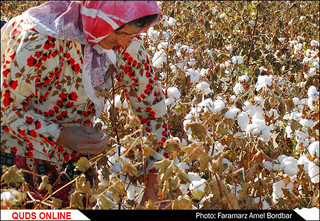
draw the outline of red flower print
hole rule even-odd
[[[3,76],[7,78],[9,73],[10,73],[10,69],[7,69],[2,72]]]
[[[83,117],[87,118],[89,115],[90,114],[86,111],[83,111],[82,113]]]
[[[125,52],[124,55],[124,59],[126,59],[131,56],[130,55],[128,52]]]
[[[40,68],[42,65],[43,64],[42,61],[38,61],[40,62],[36,63],[35,67],[38,68]]]
[[[161,140],[163,142],[165,142],[167,140],[164,136]]]
[[[170,157],[168,156],[170,155],[166,152],[162,155],[166,158]]]
[[[73,158],[77,156],[77,152],[72,152],[71,154],[71,158]]]
[[[145,132],[150,132],[151,131],[150,127],[147,126],[145,130],[147,131]]]
[[[26,136],[26,130],[18,130],[18,131],[21,135]]]
[[[75,61],[72,57],[68,62],[71,66],[75,65]]]
[[[162,136],[166,136],[167,135],[166,131],[163,131],[162,134]]]
[[[4,126],[3,129],[3,131],[7,132],[8,134],[9,132],[9,127],[8,126]]]
[[[53,58],[57,56],[58,52],[56,49],[55,52],[54,50],[51,54],[52,59]]]
[[[54,116],[55,112],[55,111],[51,109],[50,111],[49,109],[49,115]]]
[[[49,36],[47,36],[49,41],[52,42],[53,41],[53,37]]]
[[[69,60],[71,56],[70,53],[67,52],[65,55],[65,58]]]
[[[36,52],[35,52],[34,56],[39,59],[41,55],[42,54],[38,51]]]
[[[63,117],[67,117],[67,113],[69,112],[66,111],[61,111],[61,114]]]
[[[26,153],[28,157],[33,158],[33,152],[31,151],[29,151]]]
[[[70,155],[67,153],[65,153],[64,156],[64,162],[68,162],[70,158]]]
[[[154,166],[150,171],[151,175],[152,174],[156,173],[156,168]]]
[[[10,105],[13,101],[13,99],[11,98],[4,98],[3,103],[4,106],[6,107]]]
[[[149,114],[151,116],[155,116],[155,112],[154,111],[150,111]]]
[[[145,63],[144,65],[144,69],[147,70],[148,70],[148,66],[149,68],[148,63]]]
[[[68,102],[67,105],[69,108],[74,106],[74,102]]]
[[[48,57],[46,53],[42,55],[41,59],[42,61],[46,61]]]
[[[43,49],[48,50],[50,49],[50,45],[49,41],[46,41],[45,45],[44,45]]]
[[[147,107],[146,110],[148,112],[149,112],[153,109],[151,107]]]
[[[5,88],[8,88],[7,82],[5,81],[4,81],[2,86]]]
[[[130,66],[125,65],[124,72],[127,73],[131,70]]]
[[[12,60],[15,58],[15,57],[15,53],[9,56]]]
[[[61,115],[63,114],[60,114],[56,116],[56,119],[61,120],[63,116]]]
[[[34,122],[34,119],[31,117],[26,117],[26,121],[29,125],[30,124]]]
[[[18,81],[16,80],[13,81],[12,82],[11,80],[10,85],[14,91],[16,89],[18,85]]]
[[[133,67],[137,66],[137,62],[138,61],[134,60],[132,62]]]
[[[162,127],[166,129],[167,129],[167,124],[165,123],[164,122]]]
[[[74,101],[77,101],[78,97],[79,96],[75,93],[77,92],[72,92],[69,94],[69,98]]]
[[[37,120],[35,123],[35,129],[37,130],[41,128],[41,122]]]
[[[68,93],[61,92],[59,95],[60,98],[64,101],[66,101],[68,97]]]
[[[78,63],[72,66],[72,70],[78,74],[80,69],[80,65]]]
[[[31,54],[30,56],[27,60],[27,64],[29,67],[33,67],[36,63],[36,61],[32,56]]]
[[[62,107],[63,105],[63,101],[61,100],[59,100],[56,102],[57,106]]]
[[[35,138],[37,137],[37,134],[35,130],[31,130],[30,132],[29,130],[29,135],[30,135]]]
[[[10,151],[12,154],[16,154],[17,153],[17,149],[14,145],[14,147],[11,147]]]
[[[141,100],[141,98],[139,97],[137,99],[139,103]]]
[[[133,60],[133,59],[130,55],[130,58],[129,56],[127,60],[129,64],[131,64]]]

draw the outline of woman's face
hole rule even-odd
[[[98,43],[100,46],[104,48],[109,50],[116,46],[121,45],[122,47],[126,47],[128,46],[130,42],[132,37],[140,32],[141,28],[137,27],[134,25],[125,25],[122,29],[118,30],[116,30],[111,33],[105,38]]]

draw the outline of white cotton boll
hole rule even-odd
[[[197,84],[196,87],[197,89],[201,91],[205,94],[207,94],[211,93],[210,85],[206,82],[201,82]]]
[[[222,19],[226,17],[226,14],[225,13],[221,13],[219,16],[220,19]]]
[[[167,50],[169,47],[169,42],[160,42],[157,47],[158,50]]]
[[[170,87],[167,89],[167,93],[168,97],[174,97],[175,99],[179,99],[181,95],[181,94],[178,88],[174,87]]]
[[[229,53],[231,53],[233,49],[232,45],[227,45],[229,46],[225,46]]]
[[[310,162],[308,158],[307,159],[306,154],[305,156],[304,154],[300,156],[298,160],[297,165],[304,165],[304,171],[306,171],[307,173],[308,169],[308,163]]]
[[[298,41],[296,40],[292,40],[294,41],[289,41],[291,47],[292,46],[299,44],[298,43]]]
[[[200,73],[198,71],[191,69],[187,69],[187,70],[186,74],[190,76],[190,81],[191,83],[195,83],[199,81],[200,79]]]
[[[264,126],[260,129],[262,130],[261,134],[262,133],[260,137],[258,137],[264,141],[264,142],[268,142],[270,139],[271,135],[270,131],[270,127],[268,126]]]
[[[233,56],[232,59],[232,63],[236,65],[240,65],[243,64],[243,57],[241,56]]]
[[[278,199],[283,197],[282,187],[283,188],[285,188],[286,185],[284,181],[282,180],[280,180],[276,182],[273,185],[273,189],[272,198],[274,199],[272,199],[274,203],[277,203]]]
[[[272,170],[273,168],[273,166],[272,162],[264,160],[263,161],[263,166],[269,170]]]
[[[231,108],[225,113],[225,117],[228,118],[233,118],[238,114],[236,113],[240,112],[240,109],[236,108]]]
[[[285,39],[282,37],[278,38],[278,39],[281,43],[285,43],[284,42]]]
[[[135,196],[135,186],[131,185],[127,188],[127,196],[128,200],[134,200]]]
[[[182,170],[188,170],[190,168],[188,164],[186,162],[182,162],[178,164],[178,168]]]
[[[313,40],[311,40],[310,45],[313,46],[318,47],[319,45],[319,41]]]
[[[165,101],[166,106],[170,106],[171,104],[175,103],[175,101],[174,97],[168,97]]]
[[[200,71],[200,75],[202,76],[206,76],[208,73],[209,69],[202,68]]]
[[[238,114],[237,119],[238,124],[243,132],[244,130],[245,132],[247,125],[248,127],[249,122],[249,118],[247,113],[246,112],[242,112]]]
[[[163,21],[163,26],[166,27],[169,25],[168,21],[166,20]]]
[[[269,88],[272,84],[272,77],[274,76],[270,76],[260,75],[259,77],[258,75],[258,80],[256,84],[256,87],[257,91],[258,91],[263,88],[268,89],[268,86]]]
[[[121,95],[116,95],[115,98],[115,107],[120,108],[122,108]]]
[[[281,156],[278,156],[277,160],[281,163],[283,163],[281,162],[289,156],[283,155],[279,155]]]
[[[255,117],[257,115],[254,115],[252,119],[252,124],[257,125],[255,126],[261,129],[265,126],[265,120],[264,119]]]
[[[225,108],[225,104],[224,101],[220,100],[222,99],[217,99],[214,103],[214,111],[219,112],[223,109]]]
[[[277,110],[275,109],[270,109],[268,113],[267,111],[267,116],[269,117],[273,117],[273,119],[277,119],[279,116],[279,114]]]
[[[295,45],[294,46],[294,53],[298,53],[297,52],[302,50],[303,45],[300,43]]]
[[[153,66],[157,68],[161,68],[163,66],[163,62],[164,63],[167,61],[167,57],[165,52],[162,48],[161,50],[156,52],[154,55],[153,59],[152,60]]]
[[[292,100],[296,106],[299,102],[299,98],[295,97],[293,98],[292,99]]]
[[[239,77],[239,82],[248,82],[249,80],[248,74],[247,76],[246,74]]]
[[[310,176],[312,184],[313,183],[319,183],[319,166],[318,166],[312,162],[310,161],[308,164],[308,175]]]
[[[316,68],[310,68],[309,73],[308,71],[308,76],[311,77],[315,75],[316,73]]]
[[[188,172],[188,176],[191,181],[200,181],[201,179],[200,175],[197,173],[192,172]]]
[[[201,179],[200,181],[195,180],[191,182],[190,186],[189,187],[190,190],[194,190],[195,189],[200,192],[204,192],[205,184],[206,180],[205,179]]]
[[[307,93],[308,95],[308,97],[310,97],[314,98],[318,93],[316,87],[312,85],[313,86],[310,86]]]
[[[230,96],[229,100],[232,104],[233,103],[237,100],[237,97],[234,95],[233,95],[231,96]]]
[[[281,163],[281,165],[283,168],[284,172],[290,176],[295,175],[296,175],[298,171],[297,164],[298,161],[294,158],[290,156],[290,157],[285,158]]]
[[[168,25],[170,26],[174,26],[176,24],[176,20],[174,18],[170,17],[168,20]]]
[[[285,130],[287,138],[292,139],[293,137],[293,132],[290,126],[288,126],[290,125],[286,126]]]
[[[245,90],[242,84],[240,83],[236,83],[236,84],[233,89],[234,93],[235,91],[235,94],[239,95],[238,94],[245,92]]]
[[[308,150],[310,154],[312,157],[315,156],[319,158],[319,141],[315,141],[309,145]]]
[[[264,72],[268,72],[268,69],[263,67],[259,67],[260,73],[262,74]]]
[[[157,41],[158,38],[160,34],[161,33],[153,29],[153,27],[151,27],[148,29],[148,33],[149,39],[151,39],[153,41]]]
[[[181,192],[183,195],[186,194],[187,190],[188,191],[190,184],[191,183],[187,183],[185,184],[181,184],[179,185]]]

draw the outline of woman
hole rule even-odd
[[[31,9],[11,20],[1,30],[1,165],[10,166],[14,164],[20,168],[25,168],[39,174],[48,174],[49,182],[53,184],[62,171],[67,171],[67,175],[72,178],[73,168],[73,162],[77,161],[81,155],[97,155],[104,151],[109,141],[109,136],[105,136],[102,131],[97,132],[93,127],[93,118],[98,117],[102,113],[106,100],[102,97],[98,97],[95,88],[107,90],[112,87],[113,78],[116,77],[125,91],[133,109],[143,124],[146,132],[156,133],[160,150],[167,137],[167,130],[166,125],[162,118],[166,112],[163,93],[160,85],[155,76],[148,57],[139,38],[133,36],[146,30],[160,20],[162,15],[155,2],[131,1],[92,1],[70,2],[52,1]],[[26,180],[36,188],[39,183],[39,177],[29,176]],[[62,176],[55,188],[61,187],[68,180],[68,176]],[[67,194],[60,191],[54,196],[65,199]],[[113,64],[118,68],[117,74],[110,71]],[[154,172],[154,168],[149,164],[148,171]]]

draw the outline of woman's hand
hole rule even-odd
[[[76,127],[64,127],[61,132],[56,144],[60,145],[64,147],[67,147],[81,154],[85,155],[90,154],[97,155],[103,152],[106,148],[110,138],[109,136],[103,139],[104,135],[105,135],[102,131],[98,131],[94,128],[89,126],[80,126]]]

